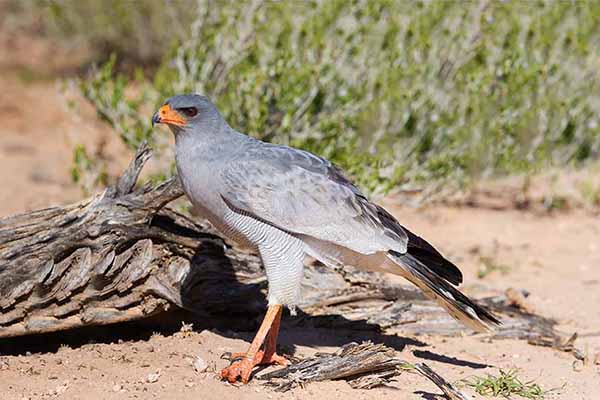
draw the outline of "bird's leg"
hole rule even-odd
[[[276,317],[273,322],[266,339],[264,352],[261,359],[259,363],[262,364],[272,364],[285,365],[289,364],[288,360],[283,357],[276,354],[276,346],[279,332],[282,313],[282,307],[280,307]]]
[[[282,307],[280,307],[278,312],[273,321],[266,337],[264,344],[264,350],[258,350],[254,358],[258,363],[255,365],[264,364],[271,364],[286,365],[289,363],[287,359],[276,354],[276,347],[282,313]],[[238,360],[246,358],[249,356],[250,349],[248,352],[244,352],[232,353],[227,356],[231,360]]]
[[[221,377],[233,383],[240,377],[243,383],[248,383],[253,368],[257,365],[262,364],[270,364],[274,363],[284,365],[288,363],[286,359],[276,354],[275,352],[283,305],[271,305],[268,309],[264,319],[258,331],[247,352],[242,354],[232,354],[231,359],[242,358],[242,360],[234,362],[228,367],[221,371]],[[260,350],[264,342],[265,350]]]

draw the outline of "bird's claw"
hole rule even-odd
[[[240,361],[246,358],[247,354],[246,352],[237,352],[233,353],[229,352],[226,352],[222,354],[220,358],[223,359],[230,361],[230,365],[231,364],[237,361]]]
[[[233,362],[226,368],[221,371],[221,377],[231,383],[235,383],[239,377],[244,384],[248,383],[251,374],[254,367],[258,365],[269,365],[274,364],[284,366],[289,365],[289,361],[285,357],[272,353],[265,356],[265,352],[261,349],[251,358],[245,353],[235,353],[229,354],[229,360]]]
[[[221,378],[226,380],[230,383],[235,383],[239,377],[244,384],[248,383],[252,370],[254,366],[252,361],[246,358],[242,360],[234,362],[229,366],[221,371]]]

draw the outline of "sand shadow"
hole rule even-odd
[[[474,362],[466,360],[459,359],[454,357],[450,357],[442,355],[425,350],[414,350],[413,353],[417,358],[434,361],[442,363],[449,364],[461,367],[466,367],[474,369],[484,369],[489,367],[492,365]]]
[[[74,349],[90,344],[102,343],[107,344],[132,341],[147,341],[155,332],[165,336],[170,336],[180,330],[182,322],[186,320],[185,312],[176,311],[172,313],[162,313],[144,319],[101,326],[89,326],[62,331],[0,339],[0,355],[26,355],[30,353],[56,353],[63,345]]]
[[[417,395],[421,396],[422,399],[427,400],[443,400],[448,398],[445,395],[441,394],[436,394],[419,390],[419,391],[412,392]]]

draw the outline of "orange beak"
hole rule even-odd
[[[157,123],[164,123],[170,125],[182,126],[186,125],[186,121],[177,111],[173,109],[167,104],[165,104],[153,115],[152,122],[153,125]]]

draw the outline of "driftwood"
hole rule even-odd
[[[349,343],[333,354],[327,353],[317,353],[316,355],[279,370],[259,376],[260,380],[267,380],[269,385],[274,386],[279,391],[285,391],[295,386],[308,382],[342,379],[347,380],[354,388],[370,388],[383,385],[391,378],[398,375],[402,369],[414,369],[413,365],[395,357],[395,351],[381,344],[376,345],[370,342],[366,342],[361,344]],[[365,376],[369,380],[364,380]]]
[[[405,371],[415,370],[438,386],[450,400],[466,400],[470,398],[459,391],[424,363],[414,365],[395,357],[395,351],[383,345],[365,342],[361,344],[349,343],[333,354],[321,353],[285,368],[259,376],[258,379],[265,380],[278,391],[286,391],[296,386],[309,382],[344,379],[354,388],[361,389],[369,389],[385,385],[394,377]]]
[[[113,186],[93,198],[68,206],[51,208],[0,219],[0,338],[12,337],[141,319],[176,307],[209,317],[208,321],[225,321],[230,328],[252,330],[256,318],[264,312],[267,283],[257,256],[233,247],[218,236],[207,222],[193,220],[165,205],[183,194],[178,180],[174,178],[158,186],[135,187],[141,169],[150,156],[150,150],[142,145],[129,167]],[[347,268],[335,270],[316,264],[306,268],[300,317],[286,320],[286,324],[343,329],[377,329],[407,335],[464,335],[465,329],[413,287],[392,283],[383,276]],[[509,298],[502,295],[479,300],[501,317],[503,324],[490,338],[517,338],[572,351],[572,345],[554,331],[554,321],[533,314],[524,304],[524,298],[515,304],[513,292]],[[356,378],[353,384],[359,387],[373,387],[394,376],[402,362],[380,349],[362,354],[361,364],[369,367],[350,375],[370,374]],[[334,378],[327,369],[326,358],[318,358],[309,362],[313,381]],[[416,369],[433,380],[434,375],[425,365]],[[287,370],[300,373],[307,364],[300,364]],[[346,347],[337,356],[355,354]],[[232,318],[236,313],[244,318]]]

